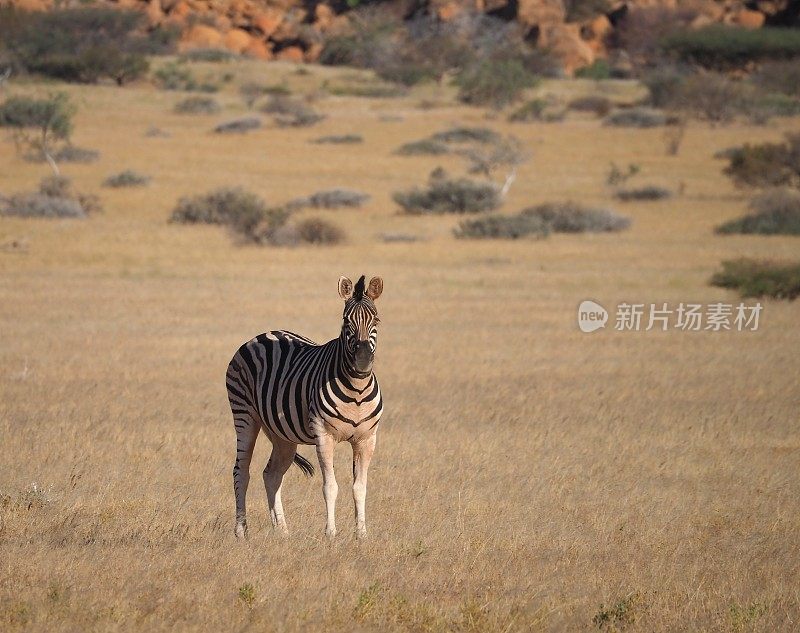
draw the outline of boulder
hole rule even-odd
[[[267,38],[277,31],[284,19],[284,12],[273,8],[267,8],[267,9],[255,15],[252,20],[253,25]]]
[[[162,10],[161,1],[159,0],[149,0],[146,12],[147,19],[149,27],[155,27],[161,24],[165,17],[164,11]]]
[[[606,38],[613,28],[609,19],[604,15],[600,15],[583,24],[580,30],[581,37],[593,51],[596,56],[606,56]]]
[[[251,42],[252,38],[245,30],[234,28],[224,34],[223,43],[226,48],[236,53],[241,53],[248,48]]]
[[[765,15],[758,11],[754,11],[746,9],[742,9],[732,15],[732,23],[745,28],[752,29],[757,29],[763,26],[765,19]]]
[[[297,46],[290,46],[280,50],[274,57],[279,60],[299,63],[304,61],[304,53],[303,49]]]
[[[224,44],[224,40],[223,36],[218,30],[213,27],[202,24],[195,24],[183,33],[180,43],[181,49],[194,48],[221,48]]]
[[[264,60],[269,60],[273,58],[271,50],[267,43],[259,39],[252,38],[248,46],[243,52],[247,55],[254,58]]]
[[[580,25],[573,23],[549,24],[542,28],[540,35],[539,45],[547,49],[560,61],[565,73],[571,76],[576,69],[593,64],[596,58],[594,51],[580,36]]]
[[[323,43],[313,43],[305,52],[304,57],[304,61],[311,63],[316,62],[319,58],[324,47]]]
[[[326,4],[322,3],[317,5],[314,11],[314,25],[321,33],[329,29],[333,23],[336,15],[332,8]]]
[[[564,22],[566,14],[564,4],[562,0],[519,0],[517,19],[524,27],[531,28],[537,26],[542,30],[545,25],[553,25]]]

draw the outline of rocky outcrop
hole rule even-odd
[[[334,0],[108,0],[108,4],[143,10],[151,28],[171,25],[180,28],[179,49],[184,50],[195,48],[226,48],[237,53],[257,58],[313,62],[319,57],[325,38],[348,27],[347,3]],[[570,11],[577,3],[564,0],[427,0],[427,11],[442,21],[454,20],[463,13],[479,11],[518,22],[535,45],[548,48],[560,59],[567,74],[609,55],[606,43],[614,28],[612,21],[627,10],[645,7],[655,7],[684,10],[695,15],[692,26],[698,27],[717,22],[739,25],[746,28],[759,28],[765,24],[779,23],[784,15],[793,15],[794,0],[611,0],[609,15],[591,15],[574,22]],[[55,5],[57,0],[0,0],[0,4],[9,3],[27,10],[47,10]],[[59,0],[58,5],[80,4],[80,0],[67,1]],[[397,0],[398,10],[403,11],[405,0]]]

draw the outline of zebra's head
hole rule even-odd
[[[365,288],[365,278],[363,274],[354,286],[350,278],[340,277],[338,287],[339,295],[345,302],[343,314],[342,336],[345,344],[345,360],[351,369],[360,374],[368,374],[372,369],[377,341],[377,329],[379,322],[377,311],[374,303],[382,293],[384,283],[380,277],[373,277]]]

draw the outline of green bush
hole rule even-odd
[[[261,111],[272,115],[276,124],[281,127],[304,127],[312,125],[326,118],[317,112],[307,104],[301,100],[287,95],[279,94],[273,94],[267,102],[262,106]]]
[[[786,143],[766,143],[754,145],[747,144],[741,147],[727,150],[729,163],[723,170],[734,182],[738,186],[763,187],[788,186],[800,187],[800,134],[787,135]]]
[[[782,263],[741,258],[742,259],[722,261],[722,270],[714,274],[711,279],[711,285],[725,288],[738,290],[742,297],[766,297],[793,300],[800,295],[800,262],[794,263]]]
[[[594,232],[608,232],[624,230],[630,226],[630,219],[607,209],[587,208],[573,202],[564,202],[560,203],[546,203],[525,209],[520,212],[521,216],[539,219],[553,232],[571,233]]]
[[[174,107],[175,112],[181,114],[214,114],[220,112],[221,107],[215,99],[210,97],[196,96],[192,96],[178,102]]]
[[[217,63],[228,62],[236,59],[240,56],[226,49],[214,48],[196,48],[184,52],[180,56],[180,61],[187,62],[204,62]]]
[[[492,183],[477,182],[467,179],[432,178],[426,189],[414,188],[408,191],[394,193],[392,198],[406,212],[412,214],[437,214],[452,213],[459,214],[474,213],[491,210],[498,208],[502,201],[499,189]]]
[[[575,78],[580,78],[596,80],[603,80],[611,78],[612,74],[612,70],[610,65],[606,59],[598,59],[590,65],[577,69],[575,73]]]
[[[516,239],[533,236],[540,238],[546,237],[550,233],[549,225],[539,217],[517,214],[515,215],[492,215],[471,220],[462,221],[454,231],[455,238],[464,239]]]
[[[160,30],[151,38],[144,33],[144,13],[103,7],[79,7],[39,12],[15,12],[12,26],[6,28],[0,27],[0,39],[20,66],[32,73],[38,73],[72,82],[93,83],[108,77],[121,85],[143,76],[149,67],[144,54],[169,47],[167,32]]]
[[[327,220],[320,218],[307,218],[298,222],[295,226],[298,242],[317,245],[331,245],[341,243],[345,241],[345,235],[343,230],[336,225]]]
[[[508,121],[517,123],[530,122],[557,122],[563,120],[566,114],[565,110],[554,101],[536,98],[526,102],[508,116]]]
[[[430,138],[432,141],[446,143],[469,143],[492,144],[499,142],[502,138],[500,134],[488,128],[482,127],[469,127],[457,126],[441,132],[433,134]]]
[[[518,100],[522,95],[524,90],[535,86],[538,81],[537,77],[530,72],[519,59],[483,59],[462,70],[456,77],[456,84],[459,88],[458,98],[465,103],[478,106],[488,106],[499,109],[504,107]]]
[[[290,95],[291,92],[287,84],[283,83],[279,84],[269,85],[256,82],[248,82],[241,85],[239,89],[240,94],[244,100],[248,108],[252,108],[259,99],[268,95]]]
[[[117,174],[108,177],[103,183],[104,186],[114,188],[142,186],[147,184],[150,182],[151,178],[132,170],[125,170]]]
[[[628,189],[622,189],[615,192],[615,197],[622,201],[645,201],[660,200],[669,198],[674,194],[671,190],[661,187],[653,185],[648,185],[640,187]]]
[[[725,69],[744,66],[754,61],[779,60],[800,57],[800,29],[766,27],[755,29],[718,25],[712,25],[701,29],[681,31],[669,35],[660,42],[664,50],[681,60],[698,64],[711,68]]]
[[[6,127],[18,129],[34,129],[51,134],[57,138],[68,139],[72,131],[72,118],[74,114],[74,110],[66,93],[58,93],[45,98],[39,98],[23,96],[11,96],[0,105],[0,127]]]
[[[154,72],[153,77],[156,85],[162,89],[167,90],[195,91],[199,92],[212,93],[218,91],[218,86],[209,82],[198,82],[190,69],[175,62],[168,62]]]
[[[755,197],[750,204],[751,214],[725,223],[717,227],[716,232],[722,234],[759,234],[772,235],[776,234],[793,235],[800,235],[800,192],[789,189],[775,189],[765,191]]]

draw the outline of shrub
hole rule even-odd
[[[612,102],[606,97],[598,95],[590,95],[577,98],[569,102],[567,107],[572,110],[594,113],[597,117],[604,117],[609,114],[612,108]]]
[[[51,152],[55,162],[80,163],[86,164],[98,161],[100,154],[98,151],[73,145],[74,144],[68,143]],[[37,160],[41,160],[40,156]]]
[[[261,127],[261,120],[257,117],[244,117],[221,123],[214,128],[214,132],[219,133],[246,133],[250,131]]]
[[[41,181],[37,192],[16,194],[5,200],[0,201],[0,215],[25,217],[62,218],[82,218],[102,210],[100,203],[96,197],[75,192],[72,188],[71,182],[68,178],[54,176],[46,178]]]
[[[744,66],[754,61],[790,59],[800,56],[800,33],[797,29],[765,27],[757,29],[751,29],[721,25],[712,25],[701,29],[681,31],[668,35],[661,43],[664,50],[681,60],[699,64],[711,68],[725,69]]]
[[[772,93],[764,95],[755,95],[752,105],[751,119],[756,122],[773,116],[780,117],[790,117],[800,115],[800,98],[793,97],[780,93]]]
[[[722,270],[715,273],[712,277],[710,283],[715,286],[738,290],[742,297],[765,297],[793,300],[800,295],[800,263],[782,263],[741,258],[742,259],[722,261]]]
[[[536,217],[546,224],[551,231],[567,233],[598,232],[608,232],[624,230],[630,226],[630,219],[606,209],[587,208],[573,202],[565,202],[561,203],[546,203],[525,209],[519,213],[523,216]]]
[[[651,6],[649,7],[631,7],[616,25],[610,41],[611,46],[627,52],[634,68],[654,67],[663,65],[666,57],[660,42],[673,33],[681,33],[687,30],[697,15],[693,9],[673,9],[663,6]]]
[[[103,183],[104,186],[114,188],[142,186],[148,184],[152,178],[131,170],[125,170],[117,174],[108,177]]]
[[[484,59],[462,70],[456,78],[456,83],[459,88],[459,99],[465,103],[478,106],[489,106],[499,109],[508,105],[519,99],[525,89],[535,86],[538,80],[523,64],[519,59],[504,59],[498,60]]]
[[[395,153],[408,156],[415,155],[441,155],[449,153],[450,148],[444,143],[430,139],[423,139],[423,140],[407,143],[401,146]]]
[[[291,94],[289,87],[285,83],[272,85],[267,85],[255,82],[248,82],[241,85],[239,89],[240,94],[249,108],[253,107],[256,101],[262,97],[269,95],[287,95]]]
[[[332,85],[326,82],[324,88],[329,94],[337,96],[350,96],[368,98],[395,98],[403,96],[407,93],[407,89],[401,85],[386,83],[368,83],[360,82],[337,84]]]
[[[713,73],[703,73],[688,76],[678,85],[667,105],[676,110],[682,111],[711,122],[729,122],[738,114],[752,114],[754,110],[754,101],[752,93],[747,85],[740,82],[735,82],[721,75]]]
[[[122,85],[143,75],[148,70],[148,63],[143,54],[163,49],[169,38],[165,30],[158,30],[151,39],[144,35],[144,14],[138,11],[123,11],[105,7],[80,7],[40,12],[16,12],[12,28],[2,29],[1,37],[19,65],[28,71],[75,82],[93,83],[108,77]]]
[[[666,64],[644,74],[641,80],[648,89],[649,93],[649,105],[655,108],[662,108],[671,107],[675,101],[675,96],[680,90],[688,73],[675,66]]]
[[[454,231],[455,237],[462,239],[515,239],[532,236],[539,238],[546,237],[549,233],[549,225],[539,217],[528,215],[517,214],[515,215],[492,215],[471,220],[462,221]]]
[[[299,241],[303,243],[322,245],[329,245],[341,243],[345,240],[345,235],[342,229],[328,221],[320,218],[307,218],[296,223],[296,230]]]
[[[606,177],[606,183],[611,186],[615,186],[623,184],[628,180],[640,172],[641,168],[640,165],[632,163],[628,164],[627,169],[624,171],[617,166],[613,161],[610,165],[609,171]]]
[[[261,109],[263,112],[272,114],[276,124],[282,127],[303,127],[312,125],[324,119],[324,116],[317,113],[309,106],[301,100],[285,95],[272,95],[268,102]]]
[[[347,189],[335,189],[318,192],[304,198],[299,198],[291,202],[288,206],[293,207],[312,207],[329,209],[347,207],[359,207],[371,198],[370,196],[361,192]]]
[[[218,91],[218,86],[208,82],[200,83],[197,81],[190,69],[175,62],[168,62],[154,72],[153,77],[157,86],[165,90],[197,91],[200,92],[212,93]]]
[[[198,96],[193,96],[179,101],[174,108],[174,112],[182,114],[213,114],[218,113],[221,109],[220,105],[214,98]]]
[[[232,52],[226,49],[214,48],[194,48],[181,54],[179,59],[184,62],[206,62],[215,63],[228,62],[238,58],[239,56]]]
[[[498,208],[502,201],[499,189],[492,183],[477,182],[467,179],[432,178],[427,189],[416,188],[403,192],[395,192],[392,197],[395,202],[402,207],[405,212],[413,214],[474,213],[491,210]]]
[[[627,201],[660,200],[670,198],[673,194],[671,190],[665,188],[651,185],[629,189],[624,189],[616,191],[614,195],[618,199],[622,201]]]
[[[775,189],[763,192],[754,198],[750,204],[751,214],[725,223],[717,227],[716,232],[722,234],[759,234],[772,235],[776,234],[795,235],[800,235],[800,192],[788,189]]]
[[[646,128],[664,126],[667,122],[667,118],[664,113],[650,108],[640,107],[622,109],[611,113],[604,121],[604,125],[619,127]]]
[[[792,60],[774,61],[762,64],[751,76],[753,83],[762,89],[770,92],[774,92],[794,97],[800,97],[800,64],[797,59]]]
[[[477,143],[486,144],[497,143],[502,137],[496,132],[488,128],[478,127],[454,127],[446,131],[437,133],[431,136],[431,140],[446,143]]]
[[[611,67],[606,59],[598,59],[590,65],[577,69],[575,73],[575,77],[584,79],[601,80],[609,79],[612,74]]]
[[[332,135],[320,137],[311,141],[313,144],[359,144],[365,142],[362,136],[358,134],[346,134],[344,135]]]
[[[208,194],[181,198],[171,216],[171,222],[182,223],[198,223],[227,225],[241,228],[250,226],[258,221],[267,214],[268,209],[266,204],[256,195],[239,188],[220,188]]]
[[[766,143],[755,145],[746,144],[742,147],[729,150],[729,165],[722,171],[731,178],[737,186],[765,187],[784,186],[800,186],[800,134],[788,135],[786,143]]]
[[[527,102],[510,114],[508,118],[508,122],[529,122],[534,121],[551,122],[555,122],[563,120],[566,112],[555,103],[547,100],[537,98]]]

